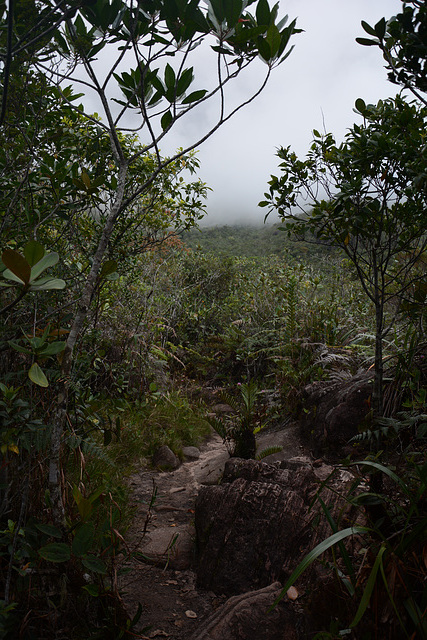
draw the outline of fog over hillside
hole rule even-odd
[[[361,19],[373,25],[383,16],[388,18],[401,9],[401,0],[359,0],[355,2],[339,0],[280,0],[280,15],[289,14],[290,19],[297,17],[297,25],[305,31],[293,38],[294,49],[290,56],[279,68],[274,70],[266,89],[253,103],[242,110],[203,145],[198,153],[201,163],[200,176],[213,190],[208,197],[208,216],[202,224],[262,224],[266,210],[257,206],[267,188],[270,175],[278,173],[278,161],[275,155],[277,147],[290,145],[299,156],[304,156],[311,142],[313,128],[332,132],[338,140],[342,139],[346,130],[359,118],[353,111],[355,99],[361,97],[368,103],[397,94],[397,87],[388,82],[380,51],[375,47],[363,47],[355,42],[355,38],[364,35]],[[205,125],[209,117],[209,109],[194,115],[192,122],[186,122],[185,129],[175,131],[168,142],[171,146],[161,151],[168,153],[194,138],[194,134]],[[251,71],[243,82],[233,84],[228,95],[230,102],[242,100],[250,84],[256,84],[256,74],[265,71],[261,61]],[[203,52],[200,48],[198,78],[213,71],[204,63]]]

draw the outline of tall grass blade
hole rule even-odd
[[[353,535],[366,533],[369,530],[365,527],[356,526],[354,527],[350,527],[336,533],[324,540],[308,553],[294,571],[288,580],[280,593],[269,610],[273,609],[280,601],[298,578],[312,563],[316,559],[331,547],[348,537]]]
[[[379,569],[382,564],[382,557],[386,549],[385,545],[382,545],[378,553],[374,564],[369,577],[361,599],[359,605],[358,609],[354,618],[350,625],[350,628],[354,628],[360,621],[364,614],[369,604],[372,593],[376,580],[377,574]]]

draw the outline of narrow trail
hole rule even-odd
[[[120,577],[119,586],[125,608],[131,617],[135,614],[140,602],[143,608],[140,620],[133,630],[137,638],[172,638],[178,640],[186,640],[196,629],[200,622],[214,611],[226,600],[225,596],[197,590],[194,570],[194,504],[200,486],[217,483],[221,476],[225,463],[230,457],[220,437],[215,434],[200,449],[200,458],[183,464],[174,472],[161,472],[151,469],[144,469],[133,475],[130,480],[136,512],[133,524],[127,535],[127,542],[133,554],[125,565],[126,572]],[[282,453],[269,457],[268,461],[291,458],[302,455],[302,448],[298,438],[296,426],[289,426],[278,432],[263,434],[258,441],[260,449],[277,443],[283,447]]]

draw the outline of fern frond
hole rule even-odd
[[[283,449],[283,447],[279,445],[272,445],[268,447],[267,447],[256,453],[255,459],[259,461],[268,456],[276,453],[280,453]]]
[[[350,371],[346,370],[332,370],[329,375],[329,379],[333,382],[343,382],[351,378],[352,378],[352,374]]]
[[[228,404],[234,412],[238,413],[241,407],[241,405],[239,401],[228,392],[227,391],[223,391],[220,395],[221,400],[224,404]]]
[[[207,416],[206,419],[209,424],[221,438],[225,441],[228,437],[228,430],[226,424],[220,419],[216,417],[211,416]]]
[[[101,460],[110,466],[114,466],[115,463],[113,462],[106,452],[105,447],[101,446],[90,438],[86,438],[88,439],[83,439],[80,446],[83,452],[87,455],[93,456],[96,460]]]

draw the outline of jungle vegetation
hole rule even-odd
[[[354,620],[331,621],[330,629],[318,629],[324,639],[356,634],[369,604],[378,612],[388,602],[394,637],[427,638],[425,466],[426,418],[426,186],[424,42],[425,2],[404,2],[397,18],[362,27],[371,38],[360,38],[362,45],[380,47],[392,80],[413,93],[373,105],[355,103],[364,124],[354,125],[343,144],[316,132],[308,159],[300,162],[288,148],[280,149],[281,176],[272,178],[262,206],[276,208],[285,224],[262,230],[219,229],[199,232],[195,229],[205,210],[206,185],[198,179],[195,149],[244,104],[227,113],[223,97],[229,84],[253,64],[262,63],[266,77],[247,100],[254,100],[276,67],[287,59],[299,28],[266,2],[153,0],[149,2],[16,0],[1,4],[0,219],[1,241],[0,286],[0,580],[0,636],[7,638],[128,638],[133,624],[122,614],[116,580],[128,552],[121,537],[131,519],[125,473],[148,460],[160,444],[168,444],[176,453],[210,434],[206,388],[225,390],[241,409],[240,424],[253,430],[265,425],[279,426],[300,411],[300,390],[307,384],[375,367],[375,400],[369,428],[359,436],[367,444],[366,477],[386,476],[396,484],[392,496],[380,482],[348,497],[362,513],[366,504],[380,503],[388,519],[367,521],[362,533],[367,551],[361,573],[358,559],[344,556],[349,578],[336,563],[335,574],[354,610]],[[169,131],[196,107],[220,96],[217,118],[190,146],[164,158],[159,150]],[[210,86],[198,86],[191,63],[195,48],[207,39],[220,72]],[[314,552],[309,561],[356,531],[331,524],[334,537]],[[383,389],[391,380],[400,390],[384,412]],[[112,50],[111,66],[101,74],[95,58]],[[310,208],[297,216],[298,194],[311,195]],[[97,95],[99,115],[86,109],[85,93]],[[318,201],[312,187],[322,180],[328,197]],[[329,350],[330,358],[319,358],[319,344]],[[345,351],[346,358],[333,358],[334,348]],[[289,242],[285,230],[306,244]],[[127,127],[130,112],[136,127]]]

